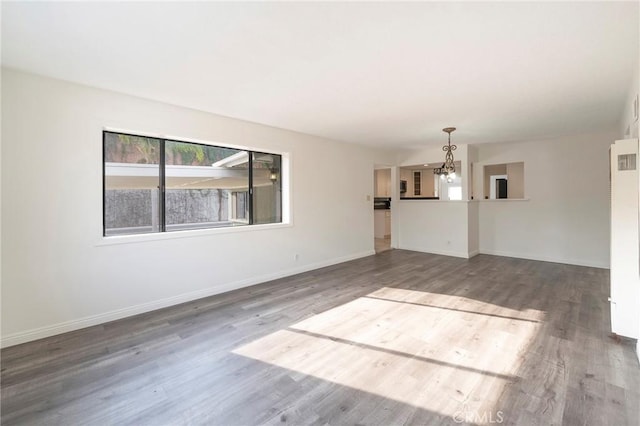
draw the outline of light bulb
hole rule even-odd
[[[440,175],[440,177],[443,181],[445,178],[445,176],[444,175]]]
[[[456,177],[455,171],[454,173],[453,171],[450,175],[451,179],[455,179]]]

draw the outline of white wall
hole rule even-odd
[[[397,203],[397,208],[392,213],[398,217],[399,226],[397,243],[398,248],[465,258],[470,257],[469,251],[468,214],[469,202],[463,201],[409,200],[402,200]]]
[[[479,203],[475,201],[468,202],[468,258],[472,257],[480,253],[479,238]]]
[[[466,175],[465,171],[469,170],[467,153],[468,145],[459,145],[454,154],[455,162],[460,161],[460,169],[463,181],[463,201],[413,200],[401,200],[393,206],[392,210],[397,228],[397,239],[393,241],[398,248],[467,258],[477,253],[470,253],[470,243],[475,244],[469,237],[469,204],[466,200],[468,192],[465,187]],[[444,158],[444,153],[441,146],[431,146],[421,150],[401,152],[398,156],[398,166],[407,166],[411,165],[442,162]]]
[[[474,165],[474,182],[480,186],[481,174],[484,165],[524,161],[524,195],[528,201],[504,200],[479,201],[479,250],[483,253],[598,267],[609,268],[609,208],[608,187],[609,183],[608,152],[609,146],[616,138],[616,131],[519,143],[478,145],[478,163]]]
[[[471,257],[478,253],[482,253],[605,268],[609,267],[609,187],[608,147],[616,138],[616,130],[606,132],[519,143],[485,144],[472,146],[460,145],[455,158],[462,161],[461,170],[473,170],[473,176],[467,180],[463,179],[463,201],[471,192],[465,187],[469,182],[474,185],[475,201],[446,203],[439,201],[402,201],[396,206],[398,234],[397,247],[414,250],[464,257]],[[524,200],[486,200],[478,199],[483,193],[483,171],[485,165],[510,163],[524,162]],[[429,163],[443,155],[437,146],[419,151],[401,153],[398,158],[398,165]],[[441,225],[444,217],[447,225]]]
[[[2,70],[2,247],[2,344],[10,345],[141,312],[374,253],[372,201],[366,198],[373,195],[373,164],[391,162],[384,152],[273,128],[5,69]],[[102,237],[102,197],[101,132],[104,127],[288,153],[291,159],[291,196],[293,225],[246,230],[210,230],[132,239],[127,243],[108,245]]]
[[[518,163],[510,163],[506,165],[508,181],[507,193],[508,192],[507,198],[516,199],[520,199],[524,198],[524,163],[520,162]]]
[[[636,120],[633,115],[633,101],[640,92],[640,69],[638,64],[636,70],[631,81],[630,82],[626,101],[624,105],[623,114],[620,121],[620,128],[618,137],[615,139],[638,138],[639,134],[639,120]]]

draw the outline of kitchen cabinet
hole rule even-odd
[[[432,197],[436,196],[434,188],[435,188],[434,181],[433,169],[419,169],[400,168],[400,180],[403,180],[407,182],[407,189],[405,193],[401,194],[401,198],[428,197]]]
[[[391,197],[391,183],[390,185],[391,178],[391,174],[390,169],[381,169],[375,170],[374,177],[375,197]]]
[[[390,211],[386,211],[385,214],[385,238],[390,238],[391,234],[391,216]]]
[[[374,210],[374,238],[386,238],[390,237],[391,231],[391,210]]]

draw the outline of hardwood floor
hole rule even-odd
[[[392,249],[377,255],[240,290],[2,350],[2,425],[106,424],[165,425],[190,424],[249,425],[258,424],[365,424],[369,425],[474,423],[596,425],[638,425],[640,421],[640,369],[631,342],[609,337],[608,270],[481,255],[467,260]]]

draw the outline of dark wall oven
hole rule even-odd
[[[375,197],[374,200],[374,209],[390,209],[391,198],[389,197]]]

